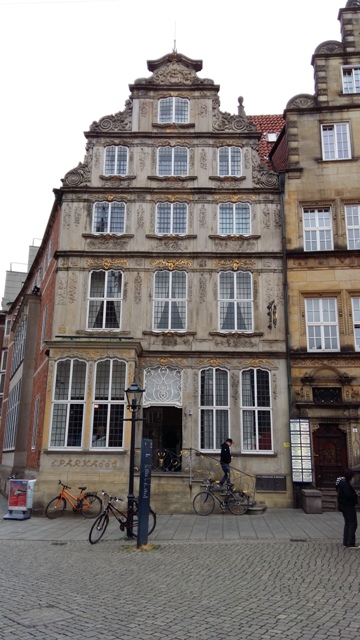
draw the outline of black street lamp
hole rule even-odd
[[[142,397],[145,390],[140,388],[134,380],[129,388],[125,390],[127,401],[127,407],[131,412],[131,428],[130,451],[129,480],[127,514],[129,518],[133,510],[134,496],[134,470],[135,448],[135,425],[137,420],[136,415],[137,412],[141,406]],[[128,537],[131,537],[132,532],[127,528],[127,533]]]

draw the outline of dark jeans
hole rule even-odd
[[[224,473],[224,475],[222,479],[221,478],[220,483],[222,486],[225,482],[226,480],[227,484],[230,484],[230,467],[228,464],[222,463],[221,462],[221,467]]]
[[[357,520],[357,515],[356,511],[355,506],[341,506],[340,509],[343,515],[344,519],[343,544],[347,547],[351,546],[355,546],[355,534],[358,525]]]

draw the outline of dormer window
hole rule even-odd
[[[179,123],[184,124],[189,122],[189,101],[190,100],[176,97],[170,97],[168,98],[160,99],[159,102],[158,119],[159,123]]]
[[[360,93],[360,67],[342,67],[343,93],[348,94]]]
[[[105,150],[105,164],[104,171],[105,175],[127,175],[128,171],[128,148],[121,146],[108,146]]]

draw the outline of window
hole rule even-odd
[[[221,272],[219,275],[219,325],[221,331],[253,331],[253,311],[252,288],[252,274],[249,272]]]
[[[45,342],[46,336],[47,316],[48,310],[48,306],[44,307],[42,323],[41,338],[41,348],[43,347]]]
[[[128,148],[121,146],[110,146],[105,148],[105,166],[104,171],[105,175],[127,175],[128,171]]]
[[[4,334],[6,337],[10,335],[11,327],[11,317],[7,317],[9,318],[6,318],[5,327],[5,332]]]
[[[39,411],[40,403],[40,396],[37,396],[35,401],[34,412],[33,423],[33,427],[31,443],[31,448],[33,451],[36,447],[36,442],[38,426]]]
[[[238,203],[234,204],[230,203],[224,203],[219,205],[218,215],[219,231],[219,235],[249,235],[251,232],[251,224],[250,205],[246,203]]]
[[[187,204],[178,202],[171,203],[165,202],[166,203],[157,204],[156,213],[156,234],[164,234],[185,235],[187,232]]]
[[[189,103],[188,99],[186,99],[175,97],[170,97],[159,100],[159,104],[158,119],[159,123],[188,123],[189,119]]]
[[[229,435],[229,389],[228,372],[218,368],[208,368],[200,372],[200,448],[209,450],[220,449],[221,445]]]
[[[177,330],[181,331],[186,329],[187,316],[187,273],[179,271],[170,272],[168,271],[159,271],[154,274],[154,320],[153,322],[154,330],[160,331],[169,330]]]
[[[330,208],[322,208],[320,209],[303,209],[303,216],[304,246],[305,251],[333,250],[332,220]]]
[[[123,434],[125,406],[126,366],[125,362],[109,359],[97,363],[96,369],[93,408],[92,431],[92,442],[91,446],[96,448],[113,447],[121,448],[123,445]]]
[[[1,356],[1,362],[0,369],[1,371],[5,371],[6,370],[7,362],[8,351],[7,350],[3,350]]]
[[[269,372],[261,369],[250,369],[241,372],[241,413],[242,435],[242,450],[245,452],[272,452],[272,424],[271,405],[270,382],[270,376]]]
[[[14,340],[13,354],[11,364],[11,377],[23,361],[24,357],[25,349],[26,338],[27,328],[27,315],[22,320],[15,333]]]
[[[2,394],[4,393],[5,381],[5,373],[1,372],[3,373],[0,373],[0,394]]]
[[[278,134],[274,132],[268,132],[267,135],[267,141],[270,142],[275,142],[277,140]]]
[[[238,147],[220,147],[218,155],[218,170],[219,176],[231,176],[238,177],[242,175],[241,170],[241,149]]]
[[[322,139],[323,159],[326,160],[347,159],[351,157],[350,150],[350,146],[349,127],[348,123],[340,123],[336,124],[325,124],[321,126]]]
[[[119,271],[93,271],[90,275],[90,289],[88,315],[88,329],[119,329],[121,322],[122,284],[122,273]]]
[[[354,329],[355,349],[356,351],[360,351],[360,298],[358,297],[352,299],[353,324]]]
[[[158,150],[158,176],[173,176],[188,175],[188,149],[185,147],[160,147]]]
[[[306,316],[307,338],[308,351],[338,351],[339,345],[337,319],[337,302],[336,298],[312,299],[310,298],[306,300]]]
[[[114,202],[110,203],[106,202],[98,202],[94,204],[93,217],[93,233],[104,233],[123,234],[125,230],[125,217],[126,207],[125,203],[119,202]]]
[[[346,218],[347,242],[347,246],[349,250],[360,249],[360,220],[359,207],[360,206],[356,205],[345,206]]]
[[[360,92],[360,68],[352,67],[342,67],[343,91],[344,94],[351,94]]]
[[[12,389],[9,394],[7,408],[5,427],[3,447],[3,451],[10,450],[15,448],[16,436],[20,403],[21,383],[21,379]]]
[[[50,447],[80,447],[82,442],[85,400],[85,395],[86,375],[87,367],[86,363],[77,359],[66,359],[57,363],[56,370],[52,413],[50,443]]]

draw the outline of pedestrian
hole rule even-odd
[[[231,455],[230,448],[233,442],[231,438],[227,438],[221,446],[220,462],[222,470],[223,470],[224,474],[223,478],[219,481],[219,486],[223,486],[225,481],[229,487],[231,486],[230,479],[230,469]]]
[[[352,485],[354,481],[354,473],[350,468],[344,471],[344,477],[338,479],[336,486],[337,491],[338,509],[342,512],[344,519],[343,544],[346,548],[360,549],[360,546],[356,545],[355,538],[355,533],[358,525],[357,520],[356,506],[358,501],[358,495]]]

